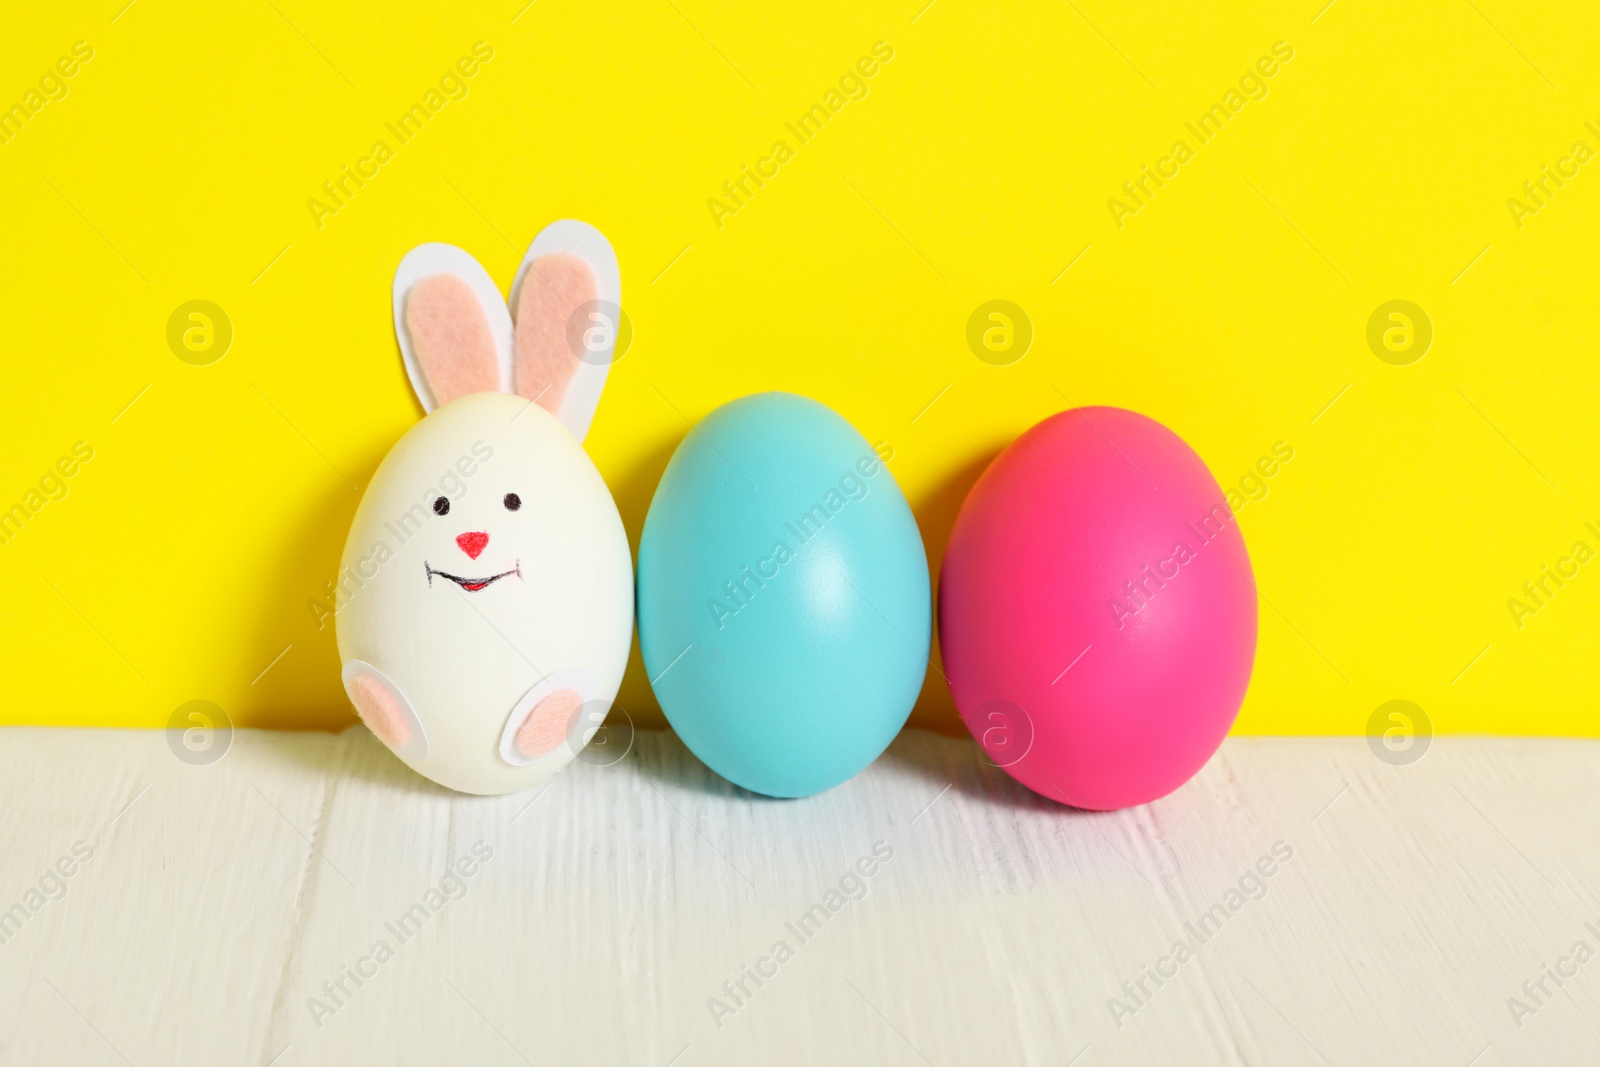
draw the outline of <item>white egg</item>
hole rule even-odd
[[[498,794],[536,786],[569,763],[592,735],[617,692],[629,653],[633,614],[633,575],[628,542],[612,496],[581,445],[553,414],[517,395],[475,392],[439,407],[401,438],[382,462],[361,500],[343,553],[337,635],[346,686],[366,722],[412,769],[442,785],[471,794]]]

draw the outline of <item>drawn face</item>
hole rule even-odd
[[[431,588],[435,576],[455,583],[466,592],[477,593],[502,580],[513,577],[520,583],[523,579],[520,554],[515,552],[519,529],[514,517],[523,508],[520,493],[512,491],[504,494],[500,502],[505,516],[490,516],[483,529],[469,529],[454,535],[454,544],[467,559],[464,563],[459,557],[447,553],[447,562],[455,570],[447,570],[444,565],[436,567],[431,561],[424,560],[425,574]],[[473,525],[467,508],[455,508],[448,496],[441,494],[432,501],[431,509],[436,516],[443,518],[457,516],[452,526]],[[508,549],[512,550],[507,563]]]

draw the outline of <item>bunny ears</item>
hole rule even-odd
[[[394,322],[405,368],[417,396],[428,413],[464,394],[501,391],[520,395],[554,414],[580,442],[592,421],[613,356],[620,315],[620,276],[614,252],[602,233],[585,223],[565,219],[547,226],[534,240],[517,271],[508,308],[493,280],[470,254],[452,245],[431,242],[410,250],[397,267],[393,288]]]

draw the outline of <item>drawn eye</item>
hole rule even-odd
[[[450,503],[447,497],[439,496],[433,503],[433,510],[437,515],[442,516],[448,514],[450,507]]]
[[[506,494],[503,500],[503,504],[508,511],[516,511],[520,509],[522,502],[519,495],[513,492]]]

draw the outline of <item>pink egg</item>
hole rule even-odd
[[[952,530],[939,579],[939,625],[944,667],[961,717],[990,758],[1028,788],[1049,798],[1084,809],[1107,810],[1149,802],[1183,785],[1218,748],[1240,709],[1253,666],[1257,628],[1256,592],[1246,546],[1220,487],[1196,453],[1172,431],[1147,417],[1118,408],[1094,407],[1063,411],[1029,429],[994,460],[968,494]]]

